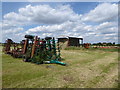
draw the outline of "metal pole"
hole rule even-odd
[[[32,48],[31,59],[34,55],[35,49],[35,47],[37,43],[37,38],[39,37],[35,36],[34,44],[33,44]]]

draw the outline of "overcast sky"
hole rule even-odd
[[[2,39],[4,43],[5,39],[10,38],[14,40],[12,41],[18,42],[24,39],[24,35],[28,34],[33,35],[37,35],[43,38],[47,36],[57,37],[62,36],[66,36],[83,37],[85,43],[86,42],[92,43],[101,42],[118,42],[118,4],[116,3],[108,3],[88,2],[78,2],[72,3],[74,2],[65,3],[67,2],[59,3],[54,3],[56,2],[50,3],[41,3],[15,2],[17,3],[11,2],[3,2],[2,5],[2,19],[0,23],[0,26],[2,26]]]

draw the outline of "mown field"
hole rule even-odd
[[[117,51],[101,50],[91,50],[87,49],[77,50],[71,50],[67,49],[69,50],[62,50],[61,53],[62,58],[64,58],[64,61],[62,62],[66,62],[68,64],[67,66],[63,66],[54,64],[47,64],[37,65],[32,63],[24,62],[23,63],[22,59],[17,59],[3,53],[2,54],[2,87],[5,88],[117,88],[118,84],[118,53]]]

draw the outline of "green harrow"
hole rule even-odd
[[[56,41],[54,37],[47,37],[43,39],[41,39],[36,36],[29,35],[25,35],[26,40],[24,45],[23,54],[24,52],[23,57],[25,62],[32,62],[38,64],[45,64],[43,63],[48,64],[55,64],[66,65],[66,63],[61,62],[60,51],[59,43],[57,42]]]

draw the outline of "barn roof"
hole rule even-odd
[[[83,38],[74,37],[70,37],[66,36],[68,37],[58,37],[58,39],[68,39],[72,38],[77,39],[81,39],[82,41]]]
[[[69,36],[60,36],[57,38],[69,38]]]

